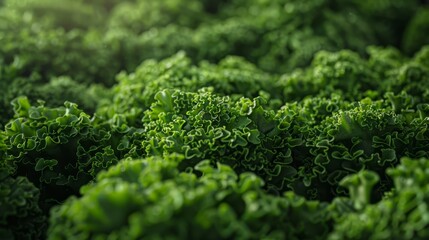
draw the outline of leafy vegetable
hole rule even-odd
[[[39,199],[39,191],[26,177],[19,177],[15,178],[8,176],[7,172],[0,168],[0,237],[3,239],[38,239],[44,237],[44,231],[46,228],[46,217],[43,215],[38,203]]]
[[[394,169],[389,169],[388,173],[394,179],[395,187],[393,191],[382,201],[373,205],[368,205],[359,212],[348,214],[338,220],[334,230],[328,239],[391,239],[395,238],[408,239],[426,239],[429,235],[428,228],[429,222],[427,218],[428,214],[427,206],[428,198],[427,184],[428,159],[424,158],[415,160],[408,158],[404,158],[401,165]]]
[[[42,195],[45,204],[49,205],[51,200],[61,201],[72,194],[76,194],[81,186],[91,180],[98,171],[117,162],[116,155],[109,142],[111,134],[108,130],[93,124],[88,115],[79,110],[75,104],[66,101],[64,107],[54,108],[47,108],[42,105],[35,107],[31,106],[26,98],[19,98],[14,102],[15,108],[15,119],[11,120],[5,127],[5,143],[7,147],[6,152],[6,164],[12,168],[12,173],[19,176],[26,176],[43,190]]]
[[[289,192],[282,197],[269,196],[261,190],[262,180],[251,174],[236,175],[232,169],[220,164],[213,168],[208,161],[202,161],[195,167],[196,173],[181,173],[177,170],[178,158],[171,155],[165,158],[148,158],[141,160],[126,160],[98,175],[96,184],[82,188],[83,198],[72,198],[52,212],[50,228],[48,232],[50,239],[95,239],[110,238],[147,239],[170,238],[174,239],[207,238],[211,239],[228,238],[256,239],[269,238],[314,239],[314,235],[323,237],[328,227],[322,222],[327,215],[325,211],[327,205],[307,201]],[[311,227],[311,231],[307,231],[305,227]]]
[[[320,0],[223,0],[219,1],[173,0],[156,1],[142,0],[21,0],[0,0],[0,239],[328,239],[428,239],[427,183],[429,155],[429,82],[428,1],[406,0],[364,0],[356,1]]]

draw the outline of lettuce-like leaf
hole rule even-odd
[[[415,159],[403,158],[400,165],[387,171],[393,179],[394,183],[394,187],[391,193],[383,200],[373,205],[367,205],[359,211],[349,213],[337,218],[335,228],[328,238],[329,239],[406,239],[427,239],[429,236],[429,218],[428,220],[429,212],[427,206],[429,198],[428,193],[428,176],[429,162],[427,158]],[[356,196],[356,200],[360,198],[360,196]]]
[[[107,171],[99,173],[96,183],[82,188],[82,198],[71,198],[61,206],[57,207],[51,212],[50,227],[48,233],[49,239],[88,239],[93,238],[150,239],[163,238],[186,239],[194,238],[223,239],[235,238],[252,239],[271,238],[312,239],[316,237],[323,239],[326,235],[328,226],[324,221],[327,216],[325,210],[328,205],[315,202],[308,202],[292,193],[288,193],[281,197],[267,195],[261,188],[263,181],[252,173],[237,175],[230,167],[220,164],[213,168],[208,161],[202,161],[194,167],[196,172],[180,173],[177,168],[182,158],[175,156],[167,156],[163,158],[149,158],[138,160],[124,160]]]
[[[0,169],[0,239],[39,239],[44,238],[46,227],[47,229],[46,217],[43,213],[41,208],[39,205],[39,198],[40,192],[26,177],[18,177],[14,178],[10,176],[4,169]]]

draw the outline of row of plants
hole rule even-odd
[[[109,1],[89,0],[28,0],[22,1],[0,0],[0,239],[382,239],[427,239],[429,235],[428,189],[429,163],[429,38],[425,33],[429,25],[429,11],[425,1],[358,1],[314,0],[304,2],[292,0],[245,0],[200,1],[168,0],[157,2],[146,0]]]

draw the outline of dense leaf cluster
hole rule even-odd
[[[7,239],[365,239],[427,239],[429,235],[428,189],[429,163],[429,69],[428,7],[423,0],[365,0],[361,1],[315,0],[308,1],[288,0],[163,0],[107,0],[0,0],[0,239]]]
[[[267,195],[261,188],[263,182],[253,174],[248,173],[237,175],[230,167],[219,164],[214,169],[208,161],[202,161],[195,166],[195,172],[180,173],[177,167],[180,160],[173,156],[162,158],[148,158],[141,160],[126,160],[108,170],[99,174],[97,178],[97,184],[82,188],[83,198],[71,198],[59,208],[53,210],[51,219],[52,225],[48,232],[51,239],[104,239],[108,238],[147,239],[196,239],[200,238],[217,239],[258,239],[262,236],[279,239],[298,236],[302,239],[312,239],[315,234],[324,234],[327,229],[325,218],[327,205],[314,202],[308,202],[292,193],[287,193],[283,197]],[[310,226],[314,227],[310,233],[304,229]],[[298,221],[291,216],[299,217]],[[65,227],[70,230],[64,232]]]
[[[8,176],[6,172],[1,169],[0,170],[0,236],[4,239],[40,239],[43,235],[46,228],[46,218],[42,213],[42,211],[38,205],[40,192],[28,179],[22,176],[16,177],[16,178]]]
[[[114,82],[114,76],[121,70],[133,71],[145,59],[164,59],[183,49],[194,62],[202,60],[217,62],[229,55],[242,56],[263,70],[280,73],[307,66],[317,51],[322,50],[336,51],[345,48],[364,54],[367,46],[372,44],[391,45],[402,48],[411,55],[428,42],[425,32],[427,10],[421,9],[417,0],[385,1],[358,1],[314,0],[306,2],[291,0],[264,1],[260,0],[244,1],[240,0],[200,1],[167,0],[160,3],[147,0],[108,1],[34,0],[17,1],[5,0],[0,10],[0,80],[8,86],[0,100],[3,125],[12,115],[9,103],[16,96],[25,95],[32,99],[52,100],[43,90],[34,89],[34,85],[50,85],[53,77],[68,76],[73,83],[67,84],[86,89],[90,84],[99,83],[110,87]],[[58,102],[69,100],[68,95],[92,114],[96,107],[78,94],[67,92],[57,95],[54,100]]]
[[[82,188],[83,197],[79,198],[72,197],[59,207],[54,208],[50,221],[51,225],[48,231],[49,239],[104,239],[108,238],[121,239],[157,239],[161,238],[176,239],[203,238],[214,239],[333,239],[424,239],[428,237],[427,198],[428,159],[415,160],[407,158],[402,160],[402,165],[388,170],[389,175],[393,178],[395,188],[381,201],[375,204],[370,204],[371,188],[380,180],[376,173],[366,170],[346,177],[340,184],[349,188],[351,198],[338,198],[330,204],[306,200],[292,192],[287,192],[280,196],[269,195],[261,189],[263,181],[252,173],[237,174],[229,167],[219,164],[214,169],[208,161],[202,161],[195,166],[196,173],[192,171],[179,173],[177,166],[181,161],[177,156],[168,156],[164,158],[148,158],[140,160],[125,160],[97,176],[97,183]]]

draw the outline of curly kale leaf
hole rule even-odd
[[[358,211],[345,214],[341,217],[337,218],[334,230],[327,239],[403,239],[427,239],[429,236],[429,218],[428,220],[429,213],[427,205],[429,200],[427,181],[428,177],[429,162],[427,158],[415,159],[403,158],[400,165],[395,168],[389,169],[388,173],[393,179],[394,183],[394,187],[391,193],[386,196],[383,200],[375,204],[368,205]],[[355,197],[360,198],[360,196]]]
[[[162,156],[172,153],[179,153],[184,155],[187,160],[182,162],[182,168],[192,167],[201,160],[208,159],[214,162],[220,162],[231,166],[239,173],[246,171],[252,171],[265,180],[268,188],[274,191],[281,191],[286,187],[285,183],[295,175],[297,171],[289,165],[293,160],[291,151],[294,147],[303,145],[302,135],[296,132],[294,128],[288,127],[275,116],[274,111],[263,109],[263,99],[257,97],[253,100],[242,98],[237,101],[233,101],[228,97],[221,97],[208,92],[193,93],[176,90],[166,90],[158,93],[155,97],[156,101],[152,104],[151,109],[145,112],[144,122],[146,138],[142,143],[148,155]]]
[[[42,106],[31,106],[27,98],[19,98],[14,101],[15,117],[6,124],[4,132],[7,158],[6,164],[13,169],[13,174],[17,176],[26,176],[38,187],[42,190],[42,197],[47,205],[50,200],[60,201],[72,194],[76,194],[79,188],[93,178],[98,171],[116,163],[119,152],[115,152],[115,146],[111,138],[113,133],[106,126],[98,125],[86,114],[73,103],[65,102],[64,107],[50,108]]]
[[[267,104],[274,108],[280,104],[279,100],[269,94],[273,92],[273,84],[276,80],[276,76],[268,74],[260,70],[252,64],[239,57],[228,57],[219,62],[217,65],[204,62],[197,66],[192,64],[191,59],[186,56],[184,52],[180,52],[175,55],[162,61],[148,60],[144,62],[131,74],[119,74],[117,78],[119,82],[113,89],[114,96],[113,100],[113,104],[109,104],[104,107],[99,108],[98,114],[105,117],[110,118],[115,114],[125,116],[131,126],[141,127],[141,120],[143,117],[143,112],[148,109],[155,100],[154,97],[160,91],[167,89],[179,89],[184,91],[195,92],[204,89],[203,91],[210,91],[218,95],[229,96],[236,100],[242,97],[256,97],[260,95],[271,101]]]
[[[155,239],[159,238],[190,239],[206,238],[213,239],[254,239],[269,238],[312,239],[316,236],[322,239],[326,237],[328,226],[324,221],[327,215],[325,211],[327,205],[304,200],[290,192],[281,197],[267,195],[261,188],[263,181],[252,173],[237,175],[230,167],[220,164],[213,168],[208,161],[200,162],[192,172],[179,172],[177,167],[181,159],[171,155],[164,158],[148,158],[140,160],[126,160],[98,175],[96,183],[82,188],[83,197],[79,198],[71,198],[63,205],[55,208],[52,212],[48,234],[50,239],[81,239],[100,238]]]
[[[11,177],[4,169],[0,169],[0,239],[42,239],[47,226],[46,217],[39,206],[39,198],[40,192],[26,177]]]
[[[281,76],[279,81],[274,85],[282,91],[280,99],[285,102],[290,101],[300,101],[309,97],[330,97],[332,94],[341,95],[343,100],[352,101],[357,101],[367,98],[375,100],[380,100],[384,98],[386,92],[393,92],[394,95],[408,94],[412,96],[414,104],[424,103],[428,101],[429,92],[427,88],[429,70],[426,59],[427,49],[423,48],[413,59],[408,59],[401,54],[398,50],[391,48],[369,47],[367,51],[369,55],[368,59],[363,58],[356,53],[346,50],[335,52],[320,51],[315,56],[310,66],[303,69],[299,69]]]

